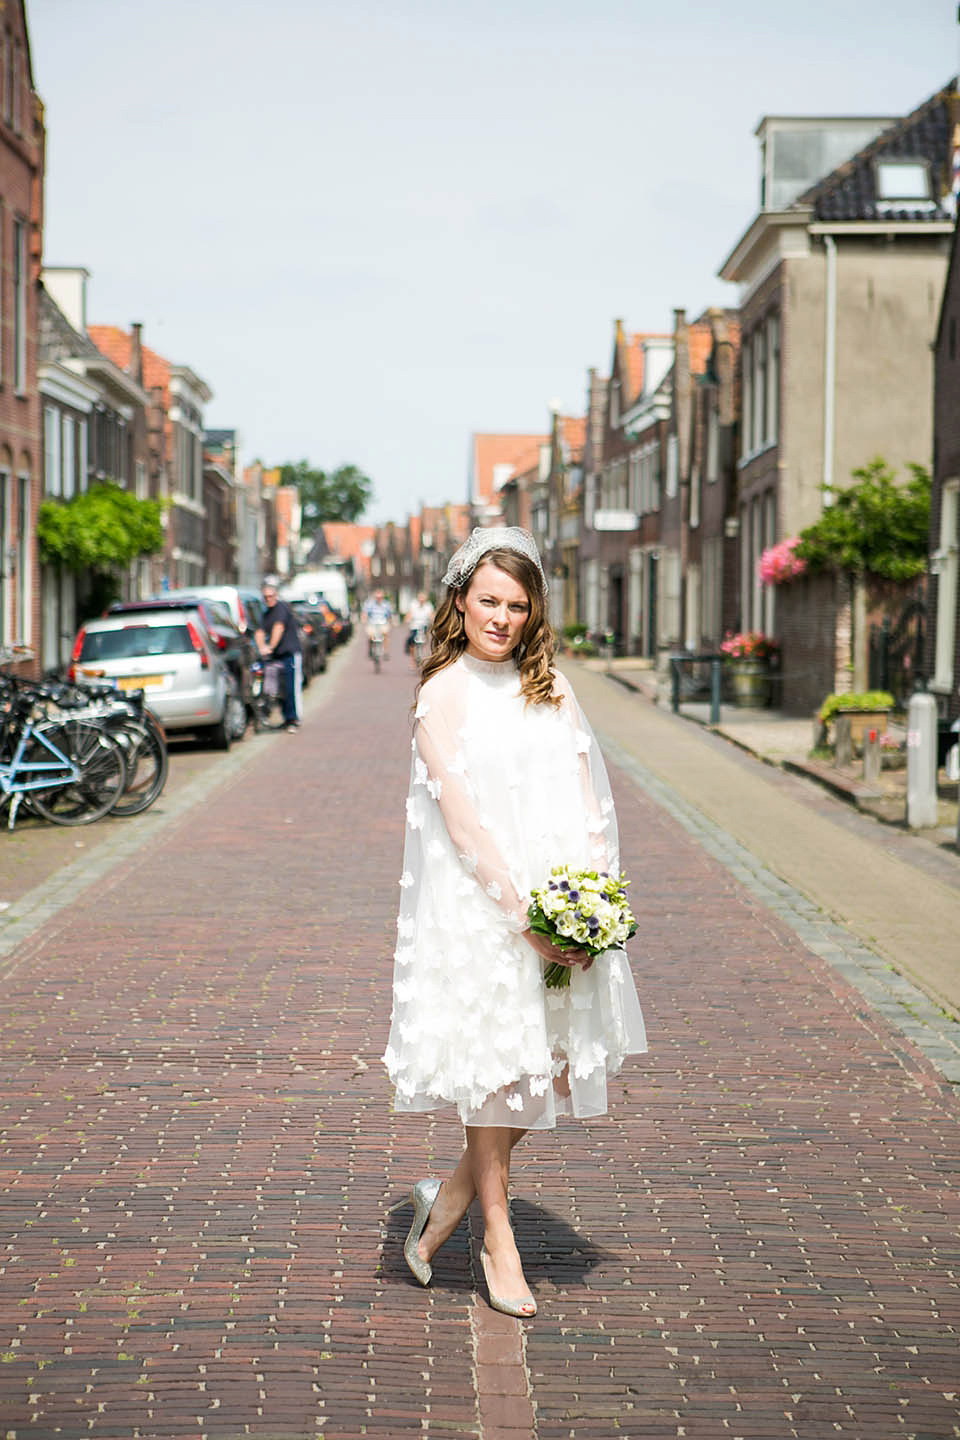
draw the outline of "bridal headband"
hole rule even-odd
[[[530,532],[521,527],[476,527],[467,540],[456,551],[450,561],[442,583],[453,589],[461,589],[472,574],[482,557],[492,550],[510,550],[522,555],[534,563],[539,573],[544,596],[548,588],[537,546]]]

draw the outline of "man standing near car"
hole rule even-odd
[[[256,641],[265,659],[274,659],[282,663],[284,680],[283,711],[286,731],[293,732],[298,731],[301,715],[302,651],[297,621],[289,605],[279,598],[276,577],[265,577],[262,586],[262,594],[266,609],[261,626],[256,632]]]

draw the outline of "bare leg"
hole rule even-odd
[[[474,1178],[474,1169],[469,1147],[469,1137],[474,1126],[467,1129],[468,1147],[463,1153],[451,1177],[444,1182],[431,1210],[429,1220],[417,1248],[422,1258],[429,1261],[440,1247],[454,1232],[477,1194],[477,1190]],[[509,1152],[527,1132],[522,1129],[510,1129],[505,1132],[509,1138]]]
[[[529,1291],[511,1227],[507,1201],[510,1157],[513,1131],[506,1127],[467,1127],[467,1151],[472,1167],[474,1184],[484,1215],[484,1248],[487,1254],[486,1271],[491,1293],[511,1301],[520,1301]],[[535,1313],[535,1302],[530,1298],[529,1314]]]

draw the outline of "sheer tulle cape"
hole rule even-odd
[[[531,888],[543,883],[554,864],[619,871],[618,838],[613,800],[600,750],[565,678],[558,676],[559,707],[526,705],[513,662],[487,663],[465,655],[424,684],[416,711],[394,975],[392,1024],[384,1060],[395,1087],[397,1111],[424,1111],[454,1105],[465,1124],[550,1128],[563,1113],[585,1118],[606,1113],[607,1079],[619,1069],[626,1055],[646,1050],[643,1020],[626,954],[614,949],[599,957],[587,973],[574,968],[569,989],[547,989],[543,980],[544,963],[522,936]]]

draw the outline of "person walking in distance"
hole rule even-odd
[[[289,605],[279,598],[276,577],[266,577],[262,585],[262,594],[266,609],[261,626],[256,632],[255,639],[265,659],[274,659],[282,663],[284,680],[283,709],[285,728],[288,732],[298,731],[301,718],[302,666],[302,648],[296,619]]]
[[[368,638],[368,650],[372,658],[374,641],[379,639],[382,645],[382,659],[389,659],[389,639],[390,629],[393,619],[393,608],[383,589],[378,589],[366,601],[363,608],[363,616]]]
[[[454,1105],[465,1127],[466,1147],[451,1174],[418,1180],[412,1190],[413,1218],[404,1248],[406,1262],[421,1285],[430,1283],[434,1253],[450,1237],[476,1196],[485,1222],[481,1261],[491,1306],[521,1319],[537,1313],[511,1227],[507,1197],[511,1152],[526,1131],[553,1128],[559,1116],[590,1117],[606,1113],[608,1079],[629,1055],[647,1049],[643,1020],[626,955],[617,947],[594,957],[584,949],[559,950],[528,926],[529,897],[558,864],[620,876],[615,808],[601,754],[567,680],[553,670],[554,639],[546,617],[546,582],[533,536],[518,527],[477,528],[450,561],[417,696],[390,1033],[384,1061],[394,1086],[396,1111],[417,1113]],[[546,988],[545,963],[572,967],[569,987]]]

